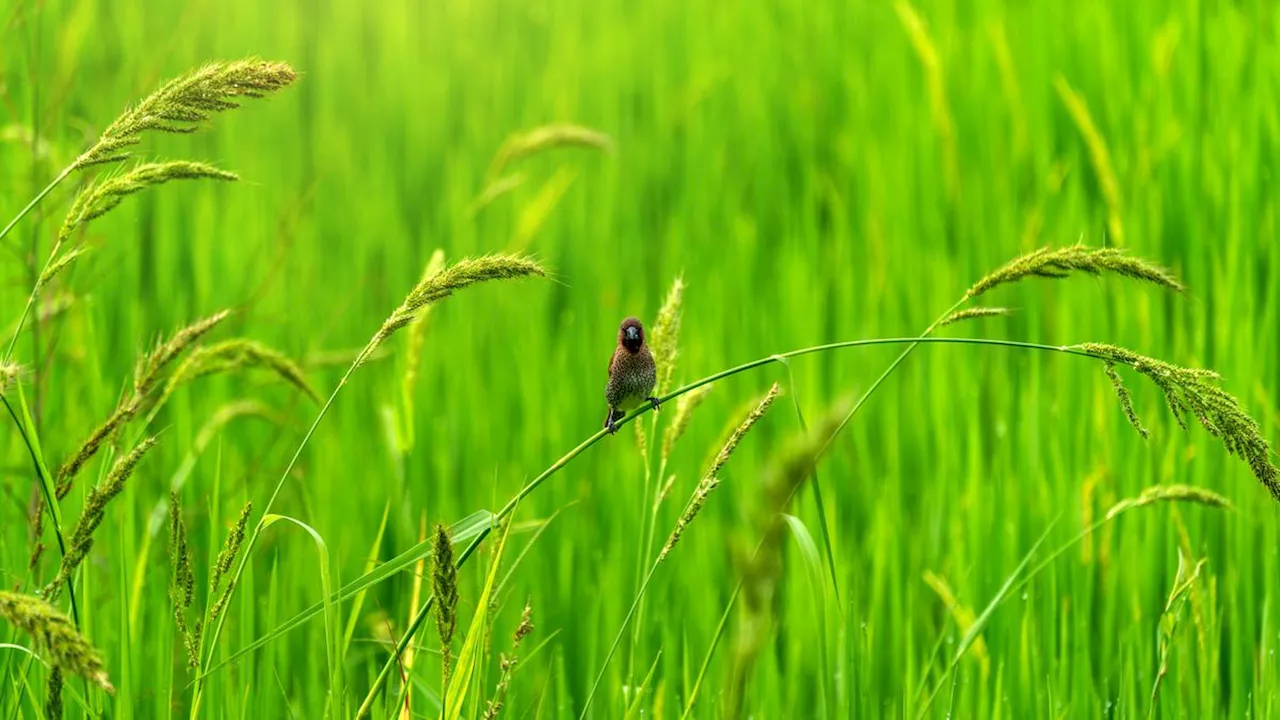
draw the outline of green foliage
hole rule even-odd
[[[672,386],[774,353],[857,337],[916,337],[938,317],[948,338],[979,336],[1072,347],[1094,339],[1181,367],[1215,369],[1239,412],[1210,430],[1176,433],[1159,379],[1115,363],[995,347],[920,345],[878,385],[879,375],[907,345],[809,354],[715,381],[715,390],[665,402],[652,426],[647,469],[627,433],[596,441],[545,477],[510,516],[511,543],[560,513],[483,609],[493,513],[453,526],[459,629],[483,613],[475,671],[461,716],[480,717],[495,697],[525,598],[532,598],[538,626],[504,685],[503,717],[575,717],[600,672],[590,717],[721,717],[748,592],[731,546],[754,549],[761,480],[788,436],[801,431],[794,413],[781,413],[737,447],[724,479],[648,585],[642,621],[604,662],[646,570],[741,410],[775,380],[814,426],[832,399],[876,388],[823,452],[784,518],[779,580],[741,705],[753,717],[1280,717],[1280,514],[1248,463],[1229,456],[1227,437],[1266,469],[1278,432],[1275,10],[1266,3],[716,3],[339,2],[320,8],[230,1],[141,7],[90,1],[19,2],[0,22],[0,313],[15,339],[5,376],[0,581],[28,596],[57,575],[60,511],[68,541],[93,488],[150,434],[163,438],[105,511],[59,608],[99,649],[118,692],[111,697],[66,672],[65,717],[191,717],[195,675],[174,623],[164,541],[169,487],[179,478],[195,583],[192,613],[208,615],[221,601],[219,641],[205,627],[203,718],[347,717],[391,659],[370,715],[436,717],[443,693],[433,611],[414,603],[418,517],[447,523],[497,510],[598,429],[605,365],[618,321],[629,314],[653,327],[675,276],[685,280]],[[553,278],[545,282],[483,284],[432,307],[368,357],[290,466],[315,411],[295,385],[264,368],[186,384],[160,403],[172,375],[202,349],[236,339],[283,354],[323,396],[443,249],[441,262],[520,252]],[[235,309],[153,374],[136,412],[110,427],[51,508],[31,499],[45,455],[56,472],[135,395],[134,364],[157,339],[221,308]],[[236,171],[241,182],[147,186],[51,249],[79,195],[128,174],[133,167],[197,159]],[[0,717],[40,718],[51,688],[48,654],[0,620]],[[264,511],[305,520],[328,543],[332,608],[323,598],[314,545],[300,533],[250,539]],[[201,117],[138,109],[195,97],[179,86],[213,88],[213,79],[258,72],[244,85],[224,83]],[[242,402],[274,420],[227,423],[207,432],[211,417]],[[840,601],[816,611],[814,547]],[[331,669],[327,608],[351,633]],[[206,588],[229,535],[241,540],[216,589]],[[1021,258],[961,307],[951,306],[993,267]],[[980,629],[920,577],[941,577]],[[253,51],[289,62],[201,65]],[[29,213],[22,206],[90,151]],[[1208,561],[1168,614],[1170,593]],[[409,642],[413,661],[393,661],[391,648]]]

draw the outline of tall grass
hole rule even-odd
[[[0,11],[0,210],[9,282],[0,285],[11,357],[3,368],[7,469],[0,481],[0,580],[26,604],[84,550],[50,594],[58,624],[93,648],[115,692],[109,695],[16,621],[0,619],[0,713],[5,717],[303,717],[340,716],[594,717],[659,716],[1276,716],[1279,515],[1273,501],[1277,371],[1273,91],[1280,73],[1268,6],[1140,2],[1032,8],[997,2],[765,5],[562,3],[541,7],[409,3],[123,7],[53,0]],[[627,314],[671,329],[659,411],[613,438],[596,433],[614,327]],[[553,281],[475,287],[448,299],[414,288],[467,258],[526,252]],[[724,441],[773,381],[782,394],[713,481],[705,477]],[[111,472],[150,436],[160,439],[122,483]],[[160,350],[211,315],[220,319],[174,355]],[[251,51],[290,60],[290,67],[258,61],[203,63]],[[431,597],[437,588],[456,599],[444,626]],[[455,627],[445,676],[440,630]],[[690,497],[702,501],[670,548]],[[201,101],[212,81],[228,93]]]

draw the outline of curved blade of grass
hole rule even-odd
[[[815,502],[823,538],[829,576],[831,581],[837,607],[843,617],[843,607],[840,601],[840,596],[837,575],[834,563],[834,556],[830,533],[818,475],[816,467],[811,470],[812,478],[811,485],[814,491]],[[807,433],[809,429],[798,400],[798,394],[791,365],[784,359],[782,363],[787,371],[789,392],[802,432]]]
[[[413,566],[417,561],[430,553],[433,540],[429,539],[413,546],[385,563],[347,584],[328,596],[329,602],[336,603],[346,602],[369,588]],[[300,612],[268,633],[233,653],[226,659],[213,665],[196,679],[201,679],[237,661],[246,655],[270,643],[325,611],[325,602],[318,602]],[[498,517],[486,509],[471,514],[451,526],[451,537],[455,545],[470,541],[489,531],[490,525]]]
[[[53,522],[53,526],[61,557],[66,555],[66,540],[63,530],[62,519],[52,476],[44,459],[40,444],[21,383],[15,384],[22,416],[20,421],[6,396],[0,395],[0,400],[5,406],[18,429],[22,439],[28,450],[45,499],[45,508]],[[66,584],[73,622],[79,628],[79,612],[72,578],[68,577]]]
[[[826,611],[829,599],[823,579],[823,568],[820,553],[810,531],[801,519],[791,514],[783,513],[782,517],[785,521],[799,546],[811,588],[814,606],[818,621],[818,648],[820,668],[818,675],[822,699],[818,704],[819,709],[827,706],[828,689],[827,684],[828,653],[826,625]]]
[[[23,652],[40,662],[47,667],[47,663],[42,659],[33,651],[31,649],[21,645],[10,643],[0,643],[0,650],[14,650]]]
[[[337,630],[336,605],[332,596],[329,557],[327,545],[321,535],[309,525],[293,517],[276,514],[268,514],[263,517],[262,521],[264,529],[277,522],[284,521],[290,522],[306,531],[315,542],[318,554],[320,578],[324,599],[325,634],[326,638],[326,661],[329,677],[329,692],[336,705],[336,698],[341,696],[340,681],[340,666],[335,656],[337,645]]]

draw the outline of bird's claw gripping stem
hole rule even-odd
[[[651,396],[645,399],[652,404],[652,408],[655,412],[659,410],[660,405],[661,401],[656,397]]]

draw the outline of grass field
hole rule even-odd
[[[7,223],[128,108],[171,80],[208,62],[252,57],[289,63],[298,79],[187,134],[143,133],[130,159],[71,173],[1,240],[0,317],[19,367],[0,415],[0,719],[56,715],[49,702],[52,667],[65,669],[60,705],[67,718],[481,717],[503,695],[502,717],[1280,717],[1280,503],[1193,417],[1184,432],[1159,389],[1121,361],[1145,440],[1132,428],[1100,361],[1026,346],[922,344],[879,385],[905,344],[817,351],[717,380],[667,454],[659,436],[680,414],[678,398],[581,451],[550,477],[539,474],[601,429],[607,363],[620,321],[635,314],[652,330],[677,278],[683,279],[678,359],[662,392],[785,350],[855,339],[917,337],[982,277],[1016,256],[1043,247],[1115,247],[1167,269],[1188,287],[1183,294],[1107,271],[1002,285],[972,303],[1014,312],[947,325],[934,338],[987,338],[1057,346],[1109,342],[1177,365],[1207,368],[1275,440],[1280,419],[1280,10],[1270,2],[252,2],[7,0],[0,5],[0,223]],[[548,276],[485,282],[432,305],[424,320],[389,335],[347,380],[317,427],[303,438],[363,347],[422,278],[438,249],[447,265],[486,253],[524,253]],[[42,291],[25,324],[22,310],[77,194],[144,161],[200,160],[241,176],[147,187],[74,231],[72,261]],[[5,607],[33,596],[59,575],[58,536],[101,509],[91,548],[64,583],[53,583],[51,600],[101,656],[109,695],[66,652],[66,636],[39,641]],[[211,331],[143,390],[138,411],[106,439],[33,538],[31,514],[92,432],[139,393],[135,364],[182,328],[228,308]],[[437,618],[410,626],[437,581],[431,541],[437,524],[454,525],[458,574],[451,682],[444,686]],[[662,562],[654,561],[725,440],[775,381],[783,392],[733,452],[679,542]],[[170,490],[179,498],[194,590],[184,621],[204,626],[195,671],[174,615]],[[159,440],[104,508],[117,461],[153,433]],[[218,557],[248,502],[247,541],[209,590]],[[516,158],[527,132],[567,141]],[[852,402],[875,390],[818,456]],[[206,619],[233,577],[239,579],[217,619]],[[511,648],[527,604],[533,630]],[[298,369],[318,398],[283,380]]]

